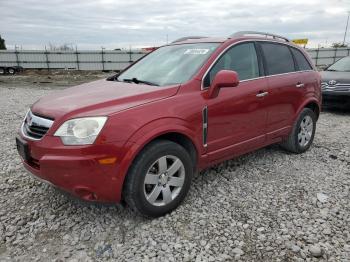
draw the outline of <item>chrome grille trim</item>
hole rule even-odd
[[[322,82],[321,84],[322,90],[327,91],[335,91],[333,92],[342,91],[350,91],[350,83],[338,83],[334,85],[330,85],[326,82]]]
[[[21,127],[21,132],[24,137],[31,140],[41,140],[46,134],[52,125],[54,121],[53,120],[42,117],[35,115],[29,110],[26,115]]]

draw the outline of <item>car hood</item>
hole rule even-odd
[[[327,82],[327,83],[332,80],[334,80],[338,82],[336,83],[340,83],[349,84],[350,82],[350,72],[345,72],[327,71],[324,71],[320,72],[322,78],[322,82]]]
[[[100,115],[108,115],[137,106],[175,95],[179,87],[178,85],[174,86],[164,87],[137,84],[103,80],[98,80],[93,82],[88,83],[55,92],[38,100],[31,109],[34,114],[56,119],[65,115],[73,115],[76,117],[91,115],[97,116]]]

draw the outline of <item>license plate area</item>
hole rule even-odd
[[[29,162],[31,159],[30,153],[29,146],[27,142],[17,137],[16,138],[16,144],[17,150],[19,154],[22,158],[24,161]]]

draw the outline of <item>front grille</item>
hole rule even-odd
[[[22,132],[24,136],[30,139],[37,140],[39,140],[46,134],[53,123],[53,120],[35,115],[29,110],[26,116],[22,126]]]
[[[37,139],[41,139],[47,132],[49,128],[42,127],[34,125],[30,126],[26,123],[25,122],[24,126],[26,134],[27,135],[33,138]]]
[[[346,91],[350,91],[350,84],[336,83],[338,84],[332,85],[327,84],[329,83],[324,82],[321,84],[322,90],[327,91],[339,92]]]

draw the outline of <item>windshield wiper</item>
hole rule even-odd
[[[128,79],[124,79],[121,81],[128,82],[132,82],[138,84],[140,83],[143,84],[155,86],[159,86],[159,85],[152,82],[147,81],[143,80],[140,80],[134,77],[135,78]]]
[[[324,71],[337,71],[339,70],[331,69],[327,69]]]

